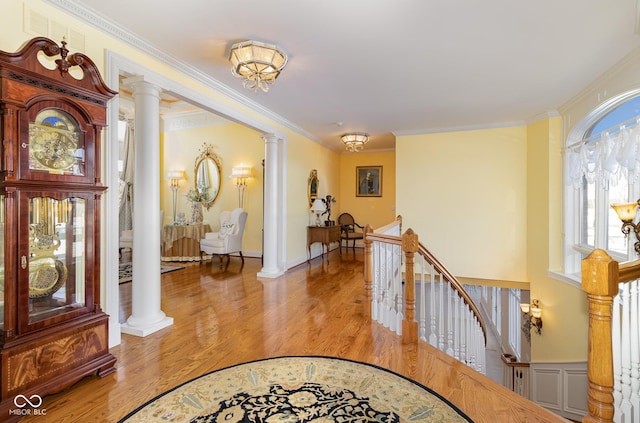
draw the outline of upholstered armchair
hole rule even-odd
[[[200,263],[202,263],[203,254],[218,255],[220,259],[220,269],[223,265],[223,255],[227,258],[225,269],[229,266],[230,258],[230,254],[238,253],[242,261],[242,265],[244,265],[244,258],[242,254],[242,241],[244,229],[248,213],[241,208],[237,208],[232,211],[223,211],[220,215],[220,228],[218,232],[209,232],[205,234],[205,238],[200,241]]]

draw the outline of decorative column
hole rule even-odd
[[[284,273],[278,266],[278,231],[280,224],[280,218],[278,210],[279,188],[278,167],[279,169],[278,138],[273,134],[268,134],[263,137],[265,142],[265,174],[264,213],[263,221],[264,233],[264,240],[263,253],[264,257],[263,266],[257,277],[274,278],[280,276]]]
[[[160,98],[161,88],[144,80],[142,76],[126,79],[125,84],[132,88],[135,105],[134,144],[134,175],[133,194],[134,200],[133,225],[132,272],[132,314],[120,328],[123,333],[144,337],[173,324],[173,319],[167,316],[161,310],[160,248],[161,244],[160,229],[161,225],[159,212],[160,198],[159,192],[160,186]]]

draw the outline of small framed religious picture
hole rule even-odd
[[[356,197],[382,197],[382,166],[358,166],[356,169]]]
[[[319,180],[317,174],[317,169],[312,169],[309,176],[308,181],[308,199],[310,207],[313,205],[314,200],[320,198],[318,197],[319,187]]]

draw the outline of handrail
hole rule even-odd
[[[441,275],[467,306],[479,324],[486,346],[487,332],[485,322],[477,306],[459,281],[450,272],[425,246],[418,242],[418,237],[410,228],[399,236],[382,233],[402,223],[401,215],[396,220],[377,229],[373,229],[370,225],[366,226],[364,232],[365,254],[365,293],[368,307],[366,313],[370,315],[371,310],[373,270],[372,247],[374,241],[392,245],[401,246],[406,258],[405,263],[406,314],[402,323],[403,329],[403,340],[407,342],[417,342],[418,338],[417,329],[417,323],[414,319],[415,299],[413,284],[415,277],[413,268],[414,264],[414,256],[416,252]]]
[[[373,232],[378,234],[382,234],[386,232],[395,226],[400,225],[400,229],[402,224],[402,219],[401,215],[398,215],[395,220],[376,229],[373,229]],[[400,231],[398,232],[401,232],[401,228]]]
[[[445,278],[460,295],[463,300],[471,309],[474,315],[477,319],[482,329],[485,340],[485,346],[487,335],[484,320],[477,306],[462,285],[455,276],[452,275],[448,269],[444,267],[436,257],[420,243],[419,253],[431,264],[435,267],[437,271],[445,277]]]
[[[640,279],[640,260],[635,260],[626,262],[619,263],[618,276],[618,282],[625,283],[636,279]]]

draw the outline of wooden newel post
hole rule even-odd
[[[415,284],[414,257],[419,245],[418,236],[410,227],[402,236],[402,249],[405,255],[405,315],[402,324],[402,340],[403,344],[418,343],[418,323],[415,319]]]
[[[582,261],[582,289],[586,292],[589,303],[588,365],[588,408],[589,414],[582,419],[583,423],[606,423],[613,422],[614,409],[613,386],[612,319],[612,311],[613,297],[618,293],[618,263],[609,256],[602,250],[595,250]]]
[[[363,314],[365,316],[371,317],[372,288],[373,268],[373,261],[372,242],[367,235],[374,232],[370,224],[366,224],[364,230],[364,284],[365,298]]]

